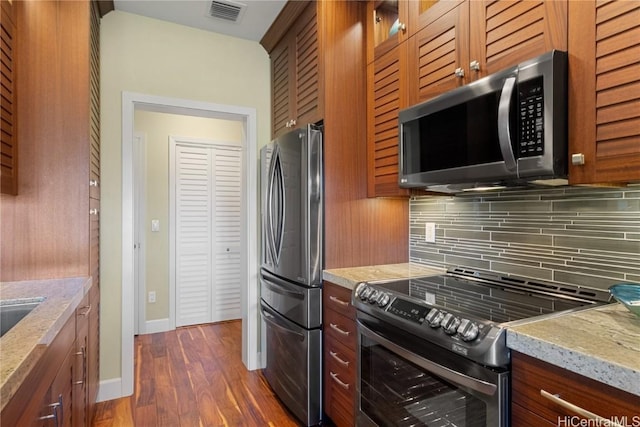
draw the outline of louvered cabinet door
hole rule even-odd
[[[1,147],[0,154],[0,193],[17,195],[17,158],[18,154],[16,128],[17,119],[16,70],[17,43],[16,38],[16,13],[17,3],[3,0],[0,3],[0,51],[1,59],[0,63],[2,80],[0,87],[1,109],[0,132],[0,143]]]
[[[640,1],[581,1],[569,3],[569,145],[569,153],[575,157],[575,165],[570,160],[569,179],[572,184],[589,184],[611,182],[640,181]]]
[[[289,37],[281,41],[270,54],[271,61],[272,91],[272,132],[273,138],[287,132],[292,113],[292,104],[293,90],[292,85],[293,81],[291,63],[291,52],[292,48]]]
[[[272,137],[277,137],[291,130],[322,119],[323,111],[321,73],[322,66],[319,45],[317,11],[316,2],[310,2],[301,15],[297,17],[294,25],[276,45],[270,53],[272,82]]]
[[[468,32],[469,4],[465,2],[444,14],[439,18],[421,30],[414,36],[409,39],[408,73],[409,89],[409,105],[424,101],[443,93],[468,83],[468,73],[465,68],[469,62],[468,55]]]
[[[400,109],[406,107],[406,94],[405,83],[407,42],[400,44],[376,60],[368,66],[367,73],[369,99],[367,108],[368,128],[368,197],[395,196],[405,196],[409,194],[408,190],[399,188],[398,183],[399,157],[399,144],[398,114]]]
[[[300,16],[294,28],[295,46],[295,87],[294,91],[295,95],[294,116],[295,123],[291,123],[293,128],[316,122],[322,119],[322,102],[320,80],[321,60],[319,46],[317,10],[315,2],[311,2]]]
[[[468,66],[471,80],[486,76],[535,57],[554,49],[567,51],[567,0],[543,1],[483,1],[470,1],[470,37],[469,44],[470,56]]]

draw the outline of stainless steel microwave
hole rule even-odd
[[[518,185],[531,182],[555,184],[566,183],[568,149],[567,142],[567,52],[553,50],[538,57],[476,81],[399,112],[400,145],[399,185],[406,188],[429,188],[454,192],[469,188],[497,185]]]

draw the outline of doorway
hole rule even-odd
[[[136,110],[152,111],[190,116],[216,118],[243,122],[243,152],[242,159],[243,169],[242,182],[243,190],[241,224],[244,231],[241,237],[240,261],[242,266],[241,276],[242,360],[248,370],[261,368],[258,337],[259,316],[258,311],[258,271],[257,226],[258,222],[257,189],[257,159],[256,110],[252,108],[215,104],[198,101],[161,97],[127,92],[123,92],[122,101],[122,228],[122,302],[121,395],[125,396],[133,394],[134,372],[134,327],[135,323],[134,294],[134,247],[135,241],[134,228],[134,198],[133,179],[134,169],[133,158],[134,114]],[[170,327],[175,328],[175,307],[170,307]]]

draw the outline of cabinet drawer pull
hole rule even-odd
[[[470,69],[474,71],[480,71],[480,63],[476,60],[474,60],[470,62]]]
[[[350,335],[350,332],[342,330],[342,329],[335,324],[331,323],[330,322],[330,327],[336,331],[343,335],[348,336]]]
[[[563,408],[573,412],[588,420],[593,420],[597,421],[597,425],[612,427],[623,427],[623,426],[609,419],[606,419],[595,414],[587,410],[573,404],[561,398],[557,395],[552,394],[542,389],[540,391],[540,395],[545,398],[553,402],[559,406]]]
[[[328,297],[331,301],[344,306],[349,306],[349,302],[346,302],[332,295]]]
[[[98,209],[93,208],[95,209],[90,209],[89,213],[91,214],[89,215],[97,215],[98,213]]]
[[[349,384],[347,384],[343,382],[338,378],[338,374],[335,373],[330,371],[330,374],[333,380],[344,389],[349,390]]]
[[[456,68],[455,72],[454,70],[454,75],[459,78],[463,78],[465,74],[463,69],[459,67],[460,68]]]
[[[347,367],[349,366],[349,361],[346,361],[342,359],[338,356],[336,352],[330,351],[329,350],[330,355],[339,363],[344,366]]]
[[[98,181],[96,180],[90,180],[89,182],[89,186],[92,187],[98,187]]]

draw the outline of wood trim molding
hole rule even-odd
[[[284,7],[276,18],[274,22],[265,34],[260,41],[260,43],[264,48],[270,54],[275,47],[305,8],[308,5],[309,1],[289,1]]]
[[[115,9],[114,2],[113,0],[94,0],[97,4],[99,12],[100,17],[102,18],[103,17],[108,13],[114,10]]]

